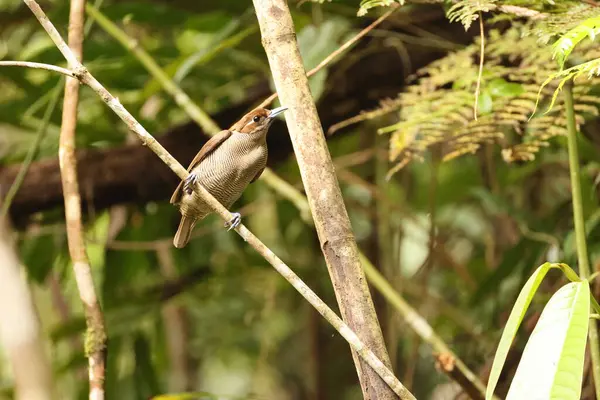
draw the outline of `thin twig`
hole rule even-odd
[[[52,92],[50,101],[48,104],[43,116],[42,121],[39,125],[38,131],[35,139],[27,153],[25,158],[18,173],[10,187],[8,192],[3,201],[0,213],[0,221],[2,221],[7,215],[13,200],[24,181],[31,164],[37,155],[40,146],[46,134],[51,117],[56,107],[60,93],[62,92],[63,83],[60,81]]]
[[[23,67],[37,69],[41,69],[45,70],[59,73],[69,77],[75,77],[74,73],[71,70],[57,66],[49,64],[39,63],[35,62],[15,61],[0,61],[0,67],[11,67],[9,66]]]
[[[478,102],[479,101],[480,89],[482,77],[484,61],[485,40],[484,31],[484,26],[483,19],[481,11],[479,13],[480,37],[480,59],[478,75],[476,86],[475,94],[474,113],[474,119],[477,120]]]
[[[277,256],[241,223],[235,230],[238,234],[260,254],[330,323],[360,356],[395,392],[404,394],[406,390],[393,374],[371,350],[367,347],[341,318],[340,318]],[[171,169],[183,180],[187,178],[189,174],[183,166],[167,152],[161,144],[145,130],[141,124],[122,106],[120,102],[105,89],[87,70],[76,58],[53,25],[35,0],[23,0],[31,10],[65,58],[80,81],[94,90],[107,105],[124,121],[130,130],[137,134],[142,143],[150,148]],[[231,220],[232,216],[202,185],[197,184],[196,189],[198,193],[214,212],[227,221]]]
[[[400,7],[399,4],[395,4],[390,7],[390,10],[385,13],[342,45],[337,49],[331,53],[316,66],[306,73],[306,77],[311,77],[325,67],[342,53],[380,24],[385,20]],[[277,92],[275,92],[258,105],[257,108],[266,107],[274,101],[278,96]]]
[[[74,78],[66,78],[61,130],[59,145],[59,161],[64,197],[66,226],[69,251],[73,264],[74,272],[79,293],[83,305],[87,328],[85,349],[88,360],[89,386],[89,399],[94,400],[103,400],[105,393],[104,387],[106,356],[106,337],[103,312],[97,297],[89,260],[86,252],[81,214],[81,201],[77,176],[77,166],[75,152],[78,100],[79,102],[79,81]],[[86,0],[71,0],[69,20],[68,39],[71,55],[78,62],[82,59],[83,49],[84,9]]]

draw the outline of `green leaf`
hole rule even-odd
[[[505,327],[493,361],[487,388],[486,393],[486,400],[488,400],[492,398],[505,361],[512,342],[523,319],[529,305],[534,295],[546,274],[552,268],[560,268],[571,281],[581,281],[575,272],[565,264],[559,264],[545,263],[536,270],[523,287],[514,305]]]
[[[553,58],[556,58],[561,68],[562,69],[566,60],[578,43],[582,41],[588,35],[592,41],[600,31],[600,15],[586,20],[566,33],[553,44]]]
[[[522,94],[526,91],[521,84],[512,82],[508,82],[502,78],[498,78],[490,81],[486,86],[492,96],[497,97],[514,97]]]
[[[477,108],[480,115],[491,113],[493,108],[493,102],[492,97],[489,91],[485,91],[481,92],[480,96],[479,96]]]
[[[589,282],[584,280],[580,282],[572,282],[564,286],[554,294],[544,309],[540,318],[526,346],[507,396],[507,400],[540,398],[568,400],[580,400],[586,342],[589,323],[590,297]]]
[[[540,100],[542,91],[549,83],[557,79],[560,79],[559,83],[553,94],[550,104],[545,113],[550,112],[554,105],[559,94],[563,87],[568,81],[577,79],[584,74],[588,74],[588,79],[590,79],[595,75],[600,75],[600,58],[595,59],[552,74],[543,82],[539,89],[534,110],[531,116],[534,115]]]

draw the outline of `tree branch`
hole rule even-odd
[[[64,196],[66,227],[69,251],[73,264],[74,272],[79,293],[83,305],[87,328],[85,352],[88,358],[89,378],[89,399],[94,400],[104,400],[104,390],[106,355],[106,336],[103,313],[97,297],[90,265],[85,246],[81,216],[81,202],[77,177],[77,167],[75,153],[75,137],[77,122],[77,112],[79,97],[79,81],[74,78],[66,78],[61,130],[59,145],[59,160]],[[68,37],[71,56],[75,63],[82,59],[83,47],[84,11],[85,0],[71,0]]]
[[[241,223],[235,230],[285,278],[294,286],[341,335],[351,346],[382,378],[397,394],[404,393],[406,390],[388,368],[382,362],[335,313],[284,263],[276,255]],[[70,67],[81,82],[87,85],[98,94],[105,103],[113,110],[140,139],[147,146],[160,157],[163,162],[177,174],[180,179],[186,179],[188,175],[186,169],[173,158],[135,119],[87,70],[76,58],[35,0],[23,0],[34,14],[68,62]],[[201,185],[197,184],[196,189],[204,201],[222,218],[227,221],[232,218],[231,213],[227,210]]]
[[[75,77],[74,73],[71,70],[53,65],[49,64],[39,63],[35,62],[15,61],[0,61],[0,67],[11,67],[9,66],[23,67],[35,69],[41,69],[62,74],[68,77]]]

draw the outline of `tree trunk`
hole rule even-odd
[[[344,203],[313,98],[311,94],[297,43],[291,15],[285,0],[253,0],[260,26],[263,44],[267,53],[276,88],[282,105],[289,107],[286,117],[286,121],[321,245],[328,267],[338,302],[344,319],[360,338],[390,370],[391,366],[366,280],[359,260],[357,246]],[[365,399],[397,399],[396,395],[387,385],[354,351],[353,356]]]

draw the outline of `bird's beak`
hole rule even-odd
[[[279,108],[272,109],[269,114],[269,119],[273,119],[274,118],[278,115],[282,113],[288,109],[287,107],[277,107]]]

